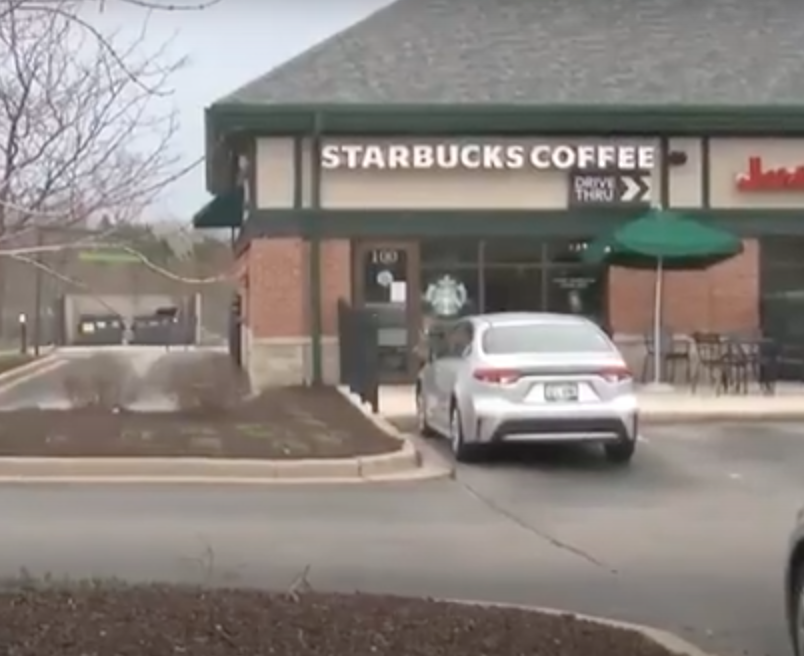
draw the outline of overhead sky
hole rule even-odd
[[[217,99],[320,41],[363,18],[391,0],[356,0],[289,2],[285,0],[221,0],[218,4],[199,12],[153,12],[148,21],[147,39],[156,49],[170,39],[172,54],[189,56],[189,64],[174,77],[175,94],[170,100],[181,114],[181,128],[177,143],[188,162],[203,154],[203,109]],[[152,208],[153,218],[187,219],[209,199],[204,184],[203,166],[198,168],[166,190],[159,206]],[[92,17],[93,22],[106,29],[140,30],[145,11],[120,3],[107,3],[104,14]],[[165,0],[165,4],[187,5],[193,0]]]

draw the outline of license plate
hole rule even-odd
[[[556,384],[545,384],[545,398],[547,401],[558,402],[570,402],[578,400],[578,388],[577,384],[567,383],[560,383]]]

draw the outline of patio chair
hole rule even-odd
[[[691,382],[692,392],[696,391],[702,381],[716,388],[717,392],[728,386],[727,372],[724,367],[724,356],[726,352],[726,344],[723,336],[717,333],[705,332],[696,332],[692,335],[696,356],[696,362]]]
[[[690,341],[685,339],[676,339],[668,330],[662,330],[660,336],[661,343],[660,352],[662,372],[665,379],[675,383],[677,379],[678,367],[682,367],[684,374],[684,382],[689,383],[692,375],[692,350]],[[643,364],[641,378],[642,382],[647,382],[654,366],[656,352],[653,333],[644,337],[646,356]]]

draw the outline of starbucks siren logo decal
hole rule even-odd
[[[426,301],[437,315],[443,317],[447,317],[456,315],[466,303],[468,299],[468,294],[464,285],[453,277],[446,274],[435,282],[430,284],[426,290],[425,297]]]

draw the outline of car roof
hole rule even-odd
[[[492,326],[499,326],[509,324],[535,323],[550,324],[559,324],[592,325],[591,321],[585,317],[567,314],[540,312],[503,312],[475,315],[470,318],[473,322],[488,324]]]

